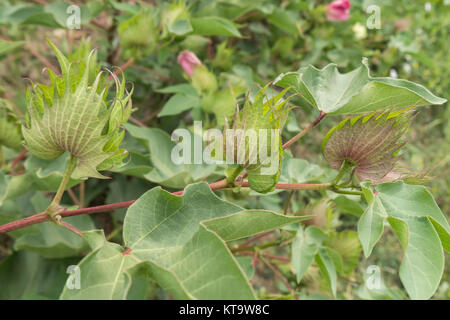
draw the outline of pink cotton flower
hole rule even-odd
[[[331,21],[344,21],[349,19],[349,10],[351,6],[350,1],[348,0],[337,0],[330,3],[326,6],[326,9],[327,19]]]
[[[196,67],[202,65],[202,63],[201,62],[193,52],[187,50],[183,50],[185,51],[180,52],[177,59],[178,63],[183,69],[186,74],[190,77],[192,77],[192,75]]]

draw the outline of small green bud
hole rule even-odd
[[[227,44],[224,40],[224,42],[217,46],[217,52],[215,57],[213,61],[212,60],[212,65],[215,67],[221,68],[225,70],[229,70],[231,68],[232,64],[233,48],[227,48],[226,45]]]
[[[207,93],[216,91],[218,87],[217,81],[215,75],[208,70],[204,65],[198,65],[193,72],[192,77],[192,83],[195,88],[201,93]]]
[[[172,3],[169,8],[162,13],[162,21],[165,27],[163,31],[162,37],[166,37],[169,32],[179,35],[182,35],[192,31],[192,27],[188,21],[189,17],[189,12],[183,2],[184,1],[177,1]],[[180,29],[180,23],[182,27]]]
[[[230,89],[224,89],[207,95],[202,98],[202,108],[205,112],[210,113],[214,113],[217,120],[217,125],[222,128],[225,124],[225,121],[230,120],[233,115],[235,111],[237,101]]]
[[[122,50],[122,54],[125,59],[133,58],[138,60],[153,53],[155,51],[158,41],[159,36],[157,27],[151,14],[148,9],[143,9],[129,19],[120,23],[118,27],[119,39]]]

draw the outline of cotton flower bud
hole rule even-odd
[[[332,2],[326,6],[326,11],[327,19],[330,21],[345,21],[349,19],[349,10],[351,6],[350,1],[348,0],[337,0]]]
[[[198,58],[193,52],[187,50],[183,50],[178,56],[177,60],[179,65],[181,66],[184,71],[188,76],[188,77],[192,77],[193,73],[196,68],[197,67],[202,65],[201,61]]]
[[[122,50],[122,56],[126,59],[133,58],[138,60],[153,53],[155,51],[159,37],[158,30],[151,12],[148,10],[142,10],[129,19],[122,22],[118,25],[119,40]]]
[[[92,53],[82,61],[82,67],[75,68],[75,63],[68,60],[53,44],[49,42],[58,59],[62,73],[60,77],[48,69],[51,80],[51,86],[40,84],[36,85],[27,93],[27,120],[23,130],[26,148],[34,155],[44,160],[54,160],[66,152],[70,153],[72,158],[76,159],[76,166],[71,178],[78,179],[84,179],[90,177],[105,178],[97,171],[109,169],[123,165],[122,161],[126,154],[118,147],[126,132],[120,130],[120,125],[126,122],[132,111],[131,100],[131,93],[126,92],[124,79],[120,82],[114,74],[116,90],[115,95],[110,103],[106,101],[106,92],[109,86],[107,82],[101,81],[102,73],[98,73],[93,82],[89,81]]]
[[[395,169],[395,165],[399,158],[398,153],[399,149],[406,143],[400,139],[409,126],[410,114],[402,111],[391,113],[373,113],[367,116],[360,116],[344,120],[329,131],[324,140],[322,146],[324,156],[329,165],[336,170],[340,168],[345,160],[354,167],[354,172],[361,181],[368,180],[375,182],[379,181]]]

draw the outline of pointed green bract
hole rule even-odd
[[[339,72],[336,64],[330,64],[322,69],[318,69],[312,66],[300,69],[299,71],[282,74],[275,80],[275,84],[285,88],[292,87],[294,91],[301,94],[304,99],[317,109],[328,114],[355,114],[397,108],[401,109],[412,106],[433,105],[441,105],[447,100],[436,96],[423,86],[406,80],[383,77],[374,77],[370,75],[367,59],[363,59],[361,66],[353,71],[343,74]]]
[[[131,96],[125,89],[125,78],[120,81],[114,76],[116,91],[112,102],[108,103],[106,97],[108,87],[106,81],[102,79],[102,72],[96,75],[93,82],[90,81],[93,55],[89,54],[80,65],[69,61],[55,46],[50,44],[60,64],[62,75],[58,76],[52,71],[48,70],[51,80],[51,85],[47,86],[39,84],[34,86],[27,96],[28,106],[27,124],[22,128],[26,147],[31,153],[42,159],[49,160],[55,159],[67,151],[77,159],[77,165],[71,177],[78,179],[91,177],[104,178],[98,171],[114,168],[122,165],[122,161],[127,152],[118,148],[124,136],[124,132],[119,129],[120,125],[126,122],[132,111]]]
[[[243,158],[245,163],[242,165],[247,169],[249,186],[252,190],[262,193],[273,191],[280,177],[281,171],[283,154],[281,132],[287,119],[288,113],[287,103],[290,98],[282,99],[287,90],[285,90],[270,98],[266,93],[268,85],[258,92],[252,103],[247,97],[243,110],[236,114],[233,126],[234,133],[238,133],[241,129],[243,134],[236,137],[234,144],[235,149],[234,154],[236,160]],[[252,143],[247,134],[253,132],[256,136],[257,143]],[[230,143],[228,139],[226,144]],[[265,139],[261,137],[265,135]]]

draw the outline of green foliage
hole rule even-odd
[[[14,149],[19,149],[21,145],[21,139],[20,128],[17,123],[18,121],[15,117],[10,105],[7,100],[0,99],[0,149],[2,145]]]
[[[450,251],[449,196],[450,114],[448,108],[448,7],[440,0],[425,4],[402,0],[377,2],[382,11],[381,28],[370,29],[366,1],[352,1],[348,21],[328,21],[326,1],[239,0],[227,1],[120,1],[110,0],[80,1],[76,3],[0,0],[0,299],[417,299],[449,299],[449,260],[444,251]],[[226,140],[229,129],[242,130],[243,136],[235,131],[232,161],[205,162],[204,149],[219,145],[212,154],[213,160],[227,160],[227,149],[218,139],[208,140],[209,128]],[[268,139],[251,140],[247,130],[269,130]],[[71,288],[78,275],[80,288]],[[418,108],[429,105],[444,105],[437,108]],[[266,173],[273,164],[277,170]]]
[[[302,93],[304,98],[314,107],[321,111],[331,114],[355,114],[376,111],[381,109],[402,108],[445,103],[446,99],[437,97],[424,87],[406,80],[396,79],[385,77],[370,77],[367,59],[363,59],[361,67],[345,74],[338,73],[337,65],[331,64],[320,70],[310,66],[295,72],[280,75],[274,83],[284,88],[292,86],[296,92]]]
[[[156,48],[158,40],[158,35],[156,27],[153,20],[152,13],[148,10],[144,9],[138,13],[137,13],[127,20],[120,23],[118,27],[119,38],[122,48],[124,58],[128,59],[132,57],[136,59],[140,59],[145,56],[150,55]]]
[[[409,185],[399,181],[394,183],[387,183],[376,186],[373,192],[367,183],[363,188],[369,206],[362,216],[358,226],[358,233],[364,248],[365,256],[370,255],[373,247],[382,235],[384,222],[387,220],[399,239],[405,253],[400,269],[400,277],[409,295],[414,299],[429,299],[436,290],[442,276],[444,265],[443,243],[448,242],[448,234],[450,226],[429,192],[422,186]]]

